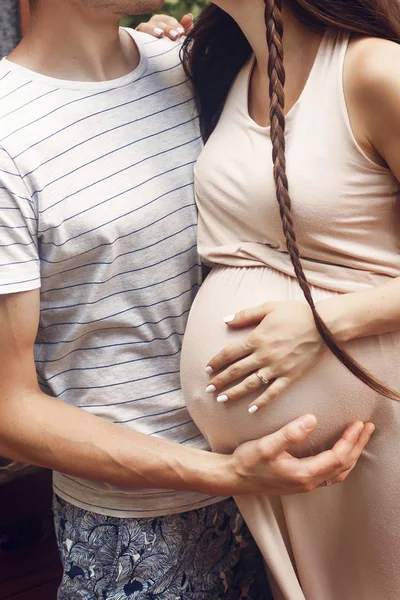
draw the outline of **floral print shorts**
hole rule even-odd
[[[130,519],[121,519],[94,514],[73,506],[55,496],[54,503],[55,526],[64,573],[57,600],[271,600],[263,559],[232,499],[204,508],[181,514],[154,518]]]

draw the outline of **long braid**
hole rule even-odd
[[[269,54],[268,73],[269,79],[271,136],[274,178],[276,190],[276,195],[279,205],[283,231],[285,236],[287,249],[298,281],[306,300],[310,307],[319,333],[330,350],[349,371],[375,391],[394,400],[400,400],[400,394],[388,388],[376,379],[344,350],[337,345],[332,334],[319,315],[312,297],[311,290],[302,266],[301,258],[295,235],[288,181],[286,169],[285,140],[285,133],[286,121],[284,113],[285,97],[284,87],[286,78],[284,65],[283,40],[282,0],[265,0],[265,18],[267,29],[267,39]]]

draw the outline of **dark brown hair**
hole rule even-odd
[[[298,281],[307,302],[311,309],[319,334],[332,352],[347,369],[376,392],[396,400],[400,400],[400,394],[388,388],[357,363],[346,351],[337,344],[332,334],[319,315],[302,265],[300,253],[296,240],[286,168],[285,143],[285,118],[284,114],[285,98],[285,75],[283,51],[283,39],[282,0],[265,0],[265,17],[269,55],[268,72],[270,84],[270,116],[273,166],[276,191],[287,249]],[[193,83],[197,94],[202,135],[205,141],[209,138],[218,121],[230,88],[236,76],[251,54],[251,47],[235,21],[223,11],[214,5],[210,5],[203,13],[184,45],[183,58],[186,71]],[[400,41],[400,3],[393,0],[286,0],[286,4],[299,21],[316,30],[331,28],[354,34],[360,34]]]

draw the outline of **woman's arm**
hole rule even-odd
[[[360,292],[345,295],[325,300],[318,303],[317,307],[320,314],[339,343],[354,339],[393,332],[400,331],[400,278],[396,278],[383,285]]]
[[[350,46],[346,62],[344,84],[349,115],[354,134],[358,142],[365,152],[374,160],[388,166],[396,178],[400,181],[400,45],[386,40],[371,38],[362,38],[354,41]],[[400,277],[379,287],[321,302],[318,307],[323,317],[339,342],[345,342],[352,339],[381,334],[400,330]],[[400,193],[399,195],[397,211],[400,221]]]

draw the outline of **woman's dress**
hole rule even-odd
[[[304,301],[287,255],[273,183],[270,128],[258,126],[248,115],[248,93],[253,60],[246,65],[233,85],[219,124],[204,149],[196,168],[196,184],[199,213],[199,250],[204,260],[214,268],[195,299],[185,337],[182,358],[182,385],[191,415],[216,452],[230,452],[240,443],[275,431],[296,417],[311,412],[319,418],[318,430],[300,447],[300,455],[315,454],[331,447],[353,420],[373,421],[378,428],[357,466],[344,484],[302,495],[275,497],[264,496],[235,498],[266,559],[276,600],[399,600],[400,591],[400,404],[375,393],[352,375],[329,353],[308,373],[272,403],[252,416],[246,411],[252,397],[219,405],[213,395],[204,393],[210,377],[204,371],[209,360],[221,349],[249,331],[230,331],[223,321],[224,316],[267,301]],[[333,295],[368,289],[400,276],[400,210],[398,182],[387,168],[376,165],[364,154],[354,138],[348,116],[342,82],[348,36],[326,32],[303,94],[287,116],[287,162],[295,225],[304,266],[316,302]],[[400,333],[363,338],[346,344],[346,349],[364,366],[387,385],[400,391]]]

